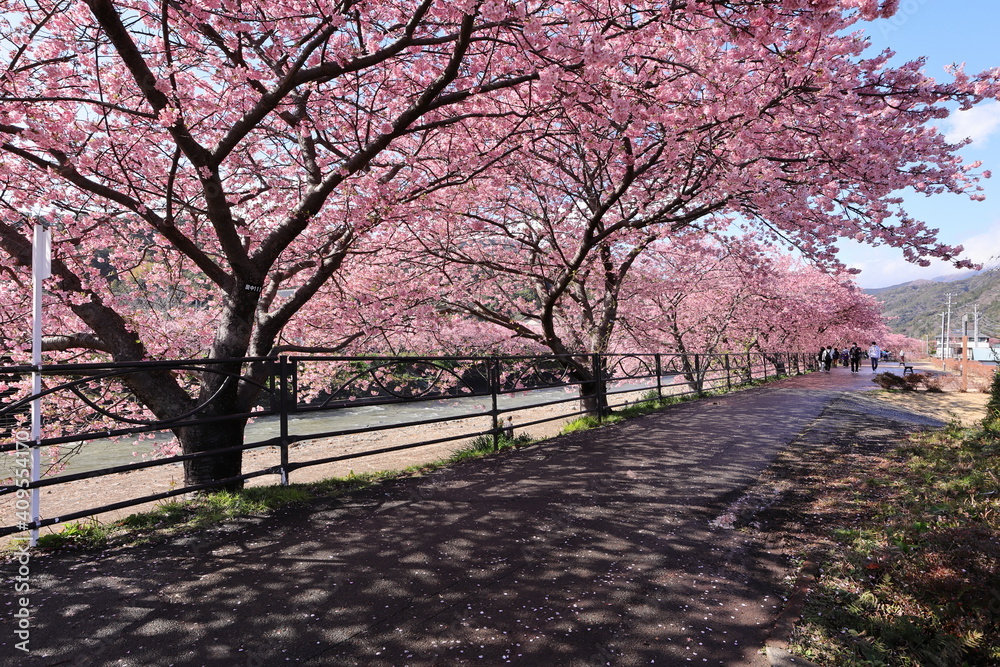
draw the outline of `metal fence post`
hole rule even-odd
[[[660,353],[655,353],[655,361],[657,380],[657,394],[658,400],[662,401],[663,397],[662,388],[662,362]]]
[[[694,354],[694,377],[696,393],[700,396],[703,392],[703,383],[701,375],[700,362],[700,354]]]
[[[724,353],[724,364],[726,375],[727,391],[732,391],[731,370],[730,361],[729,357],[729,353]]]
[[[597,418],[599,423],[603,423],[604,413],[604,397],[603,376],[599,352],[592,355],[592,372],[595,384],[595,395]]]
[[[492,440],[494,450],[498,450],[501,430],[499,419],[499,413],[498,400],[500,389],[500,362],[498,357],[491,357],[488,361],[488,370],[489,380],[492,402],[490,413],[492,421]]]

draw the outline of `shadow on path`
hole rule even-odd
[[[317,665],[640,665],[656,664],[767,665],[761,649],[782,604],[781,581],[789,566],[751,534],[723,528],[718,515],[843,392],[872,388],[871,374],[852,375],[846,370],[782,380],[768,386],[685,404],[623,424],[577,433],[345,498],[285,510],[272,517],[240,521],[164,544],[78,556],[35,557],[31,564],[31,654],[21,665],[268,665],[300,662]],[[9,631],[0,640],[2,655],[19,656]]]

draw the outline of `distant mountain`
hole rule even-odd
[[[997,270],[998,266],[991,266],[978,271],[974,271],[968,270],[942,276],[940,276],[930,279],[931,282],[954,282],[985,273],[992,270]]]
[[[917,280],[890,287],[864,290],[883,303],[883,313],[888,319],[892,331],[921,339],[925,337],[933,339],[941,334],[941,313],[946,311],[949,292],[951,296],[951,329],[953,335],[961,335],[963,316],[969,315],[969,331],[971,336],[974,305],[978,305],[980,316],[980,334],[1000,337],[1000,267],[977,272],[968,272],[965,277],[952,275],[929,280]]]

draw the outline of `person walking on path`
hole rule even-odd
[[[871,361],[872,372],[876,372],[879,361],[881,359],[882,351],[875,341],[871,341],[873,342],[868,350],[868,354]]]
[[[833,354],[831,345],[826,347],[827,348],[821,350],[821,359],[823,366],[823,370],[826,372],[830,372],[833,361]]]
[[[850,348],[849,353],[851,372],[860,372],[860,362],[862,357],[863,351],[856,343],[852,343],[852,347]]]

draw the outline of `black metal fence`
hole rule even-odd
[[[450,357],[368,357],[290,356],[256,359],[54,365],[42,366],[43,391],[35,397],[7,389],[0,412],[0,452],[7,453],[0,500],[13,500],[0,536],[86,517],[271,474],[287,485],[294,470],[483,436],[496,439],[511,426],[511,415],[523,410],[580,402],[578,408],[516,424],[519,430],[588,412],[598,416],[635,400],[638,391],[650,399],[696,394],[739,386],[757,380],[816,369],[811,354],[641,354],[470,358]],[[278,449],[279,462],[232,478],[149,493],[138,487],[126,498],[34,521],[24,521],[25,496],[33,489],[49,490],[74,482],[174,464],[226,452],[262,449]],[[141,460],[70,471],[62,467],[116,441],[143,443],[148,439],[168,439],[179,428],[209,423],[232,423],[238,429],[249,419],[247,437],[240,446],[206,452],[147,457]],[[127,388],[129,374],[167,372],[172,380],[196,395],[208,376],[234,383],[254,398],[244,412],[206,418],[213,396],[168,419],[155,419]],[[289,447],[302,441],[471,420],[486,424],[459,434],[300,461],[290,461]],[[48,472],[34,483],[23,479],[24,459],[34,447],[49,452]],[[45,407],[43,437],[29,443],[26,430],[31,401],[37,397]],[[36,370],[28,366],[0,367],[0,380],[12,387]],[[403,405],[434,405],[432,411],[404,410]],[[340,423],[330,417],[351,416]],[[21,465],[16,474],[10,464]]]

